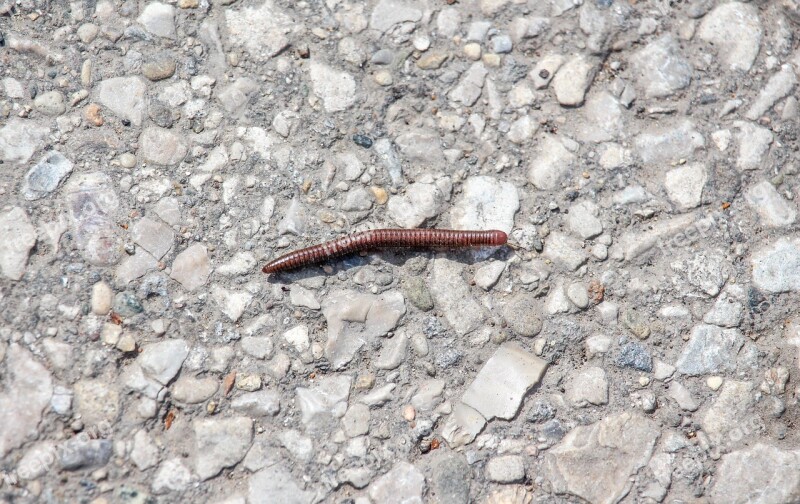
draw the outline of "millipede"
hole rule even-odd
[[[501,246],[507,244],[507,234],[500,230],[469,231],[442,229],[374,229],[350,234],[337,239],[287,253],[267,263],[261,270],[268,274],[291,270],[324,262],[334,258],[362,251],[380,248],[446,248],[451,249],[490,246]]]

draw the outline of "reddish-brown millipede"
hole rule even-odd
[[[261,270],[265,273],[274,273],[298,268],[323,262],[329,259],[352,253],[375,248],[458,248],[505,245],[507,241],[507,234],[501,230],[469,231],[438,229],[375,229],[352,234],[320,244],[290,252],[267,263]]]

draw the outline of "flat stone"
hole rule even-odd
[[[270,337],[254,337],[248,336],[241,339],[242,350],[246,353],[258,359],[264,359],[269,357],[272,355],[274,348],[274,343]]]
[[[723,455],[716,470],[713,485],[708,494],[711,504],[738,504],[753,503],[766,504],[800,501],[800,477],[795,469],[800,461],[800,453],[795,450],[783,450],[760,442],[752,446]]]
[[[552,232],[546,239],[544,251],[544,256],[551,260],[555,265],[567,271],[574,271],[584,264],[588,261],[588,256],[583,247],[582,241],[562,233]]]
[[[572,232],[584,239],[591,239],[603,233],[603,226],[598,217],[599,213],[599,208],[595,202],[588,201],[582,201],[570,206],[567,218],[567,222]]]
[[[111,440],[105,439],[86,439],[82,437],[77,437],[61,444],[58,451],[59,455],[59,464],[62,469],[70,471],[85,469],[102,467],[106,465],[110,459],[112,454],[112,444]]]
[[[193,479],[191,472],[184,464],[181,458],[172,458],[163,462],[156,471],[153,477],[151,485],[152,492],[156,495],[165,494],[171,492],[182,492],[188,488]]]
[[[294,19],[282,9],[276,6],[272,0],[268,0],[253,6],[246,6],[240,9],[229,8],[223,9],[229,36],[232,43],[245,49],[256,61],[264,62],[284,51],[290,45],[290,37],[300,30],[301,24]]]
[[[267,467],[250,476],[248,487],[248,497],[247,502],[251,504],[313,504],[315,493],[308,490],[304,490],[283,464],[275,464]]]
[[[400,332],[392,338],[387,340],[383,340],[383,343],[380,354],[371,362],[376,369],[391,370],[398,368],[405,361],[409,339],[404,332]]]
[[[609,416],[591,425],[577,427],[570,431],[557,446],[547,451],[543,465],[543,475],[550,481],[554,493],[561,495],[568,494],[592,502],[616,502],[624,498],[631,490],[630,478],[648,463],[660,433],[658,426],[651,420],[630,411]],[[597,459],[604,462],[598,465]]]
[[[670,170],[665,174],[664,185],[670,200],[680,209],[685,210],[694,208],[700,205],[702,201],[702,197],[705,186],[708,181],[708,175],[705,166],[700,163],[692,163]]]
[[[617,97],[605,91],[590,95],[582,109],[586,122],[578,126],[577,138],[584,142],[593,142],[597,143],[606,142],[618,139],[623,134],[625,117],[622,106]]]
[[[211,271],[210,261],[208,256],[206,247],[197,243],[192,245],[177,255],[172,265],[170,276],[181,284],[187,291],[192,291],[205,284]]]
[[[135,223],[131,229],[131,237],[134,242],[142,247],[157,259],[161,259],[172,247],[174,239],[174,234],[169,226],[161,222],[144,217]]]
[[[293,346],[298,353],[306,352],[310,347],[309,329],[308,326],[301,324],[285,332],[283,336],[287,343]]]
[[[797,84],[797,77],[795,72],[790,64],[782,65],[781,70],[772,76],[764,87],[760,90],[758,95],[750,107],[745,114],[746,118],[752,121],[756,121],[765,114],[781,99],[789,95]]]
[[[226,86],[219,88],[216,96],[223,108],[231,115],[237,117],[242,115],[250,102],[259,90],[259,84],[254,80],[248,77],[241,77]]]
[[[146,5],[137,19],[138,22],[143,25],[147,31],[157,36],[172,39],[177,37],[174,18],[175,14],[175,8],[169,5],[158,2],[151,2]]]
[[[745,72],[749,71],[759,53],[763,32],[757,9],[754,5],[736,2],[732,2],[719,5],[710,12],[705,15],[697,31],[697,37],[713,46],[716,50],[722,64],[727,70]]]
[[[163,341],[146,345],[138,356],[137,360],[146,374],[163,385],[167,384],[176,376],[189,352],[189,348],[185,340],[180,339]]]
[[[204,402],[214,396],[219,388],[218,380],[210,377],[201,378],[197,378],[190,376],[181,376],[175,382],[172,388],[172,398],[179,402],[190,404],[198,404]]]
[[[478,328],[486,318],[486,314],[484,310],[471,294],[468,284],[461,276],[463,266],[460,262],[444,257],[436,257],[433,262],[432,277],[429,287],[436,306],[443,312],[447,321],[456,333],[460,335],[468,334]]]
[[[390,197],[387,206],[388,216],[402,228],[418,228],[427,220],[436,217],[444,208],[444,196],[440,189],[433,183],[425,183],[415,182],[407,186],[404,193]]]
[[[727,259],[721,251],[710,250],[696,253],[688,259],[675,261],[670,264],[671,268],[686,279],[688,283],[697,289],[704,295],[710,297],[717,296],[728,279],[731,266]]]
[[[696,411],[699,407],[699,405],[690,392],[685,386],[674,380],[669,383],[669,387],[667,390],[667,395],[676,401],[681,409],[687,411]]]
[[[326,112],[336,112],[346,110],[354,104],[357,98],[357,92],[355,80],[352,75],[346,72],[336,70],[325,64],[317,61],[312,61],[309,68],[312,87],[315,93],[323,102]]]
[[[279,392],[273,390],[263,389],[254,392],[239,394],[231,401],[231,407],[239,413],[247,415],[256,418],[268,416],[276,416],[280,411],[280,396]]]
[[[280,439],[281,443],[286,450],[291,454],[294,459],[303,462],[309,462],[314,454],[314,444],[310,437],[304,436],[299,430],[291,429],[280,433]]]
[[[326,376],[317,380],[310,388],[300,387],[296,389],[296,400],[302,414],[301,419],[306,428],[316,431],[323,431],[328,427],[337,425],[339,420],[346,412],[352,381],[352,377],[343,375],[336,376]]]
[[[478,411],[488,420],[495,418],[510,419],[514,417],[518,411],[524,397],[528,390],[540,381],[547,367],[547,362],[540,358],[527,352],[516,343],[504,343],[494,354],[481,369],[462,397],[462,402]]]
[[[133,443],[130,453],[130,458],[139,470],[145,470],[155,466],[159,461],[159,450],[152,438],[145,429],[140,429],[134,434],[132,443]]]
[[[114,274],[115,282],[117,286],[123,287],[132,281],[142,277],[149,272],[157,269],[159,265],[159,261],[149,253],[141,249],[137,249],[135,253],[122,259],[120,263],[117,267]]]
[[[713,445],[733,449],[744,442],[747,437],[744,432],[758,430],[763,421],[752,409],[755,404],[754,387],[752,383],[727,379],[723,384],[718,395],[714,401],[705,411],[700,419],[700,423]]]
[[[467,504],[469,501],[471,470],[463,455],[455,452],[440,451],[432,455],[431,465],[431,476],[429,482],[429,497],[434,504]]]
[[[12,280],[21,280],[25,273],[30,252],[36,244],[37,238],[36,231],[27,214],[21,207],[14,207],[7,211],[0,213],[0,273],[5,277]]]
[[[74,409],[88,425],[97,425],[103,423],[112,424],[118,420],[122,407],[120,400],[120,395],[116,387],[101,380],[91,379],[83,379],[73,385],[74,399]]]
[[[394,0],[380,0],[373,9],[369,25],[371,29],[376,30],[382,33],[387,31],[399,24],[408,23],[416,23],[422,19],[423,12],[416,3],[412,1]]]
[[[525,477],[525,468],[523,456],[518,455],[504,455],[502,456],[494,457],[489,460],[486,465],[486,474],[489,481],[500,483],[511,483],[522,482]]]
[[[744,312],[744,306],[743,302],[745,298],[744,288],[736,284],[727,286],[723,292],[718,296],[713,306],[703,317],[703,322],[726,328],[730,328],[739,326],[743,318]]]
[[[630,261],[644,255],[657,247],[663,249],[668,256],[670,240],[684,232],[689,227],[695,225],[695,219],[693,215],[689,214],[651,223],[645,231],[628,231],[622,234],[618,241],[625,260]],[[713,226],[709,225],[709,229]]]
[[[202,482],[217,475],[225,468],[232,467],[242,460],[250,447],[253,437],[253,420],[243,417],[231,417],[227,418],[204,418],[196,419],[193,423],[195,442],[195,471]]]
[[[695,124],[689,120],[681,120],[676,124],[666,127],[658,126],[641,133],[633,140],[637,152],[645,164],[660,165],[683,159],[691,159],[696,150],[705,147],[705,140],[703,136],[696,128]]]
[[[565,59],[563,55],[559,54],[548,54],[539,59],[529,74],[529,78],[533,81],[535,89],[543,89],[548,86],[557,72],[564,63]]]
[[[365,435],[369,432],[370,420],[370,413],[369,406],[359,403],[357,403],[349,407],[342,420],[343,429],[346,435],[351,438]]]
[[[552,81],[552,87],[558,101],[562,106],[571,107],[582,105],[586,93],[593,81],[598,69],[598,65],[596,61],[590,58],[583,56],[576,56],[566,61],[559,69]]]
[[[184,159],[188,152],[188,147],[183,137],[171,129],[150,126],[144,129],[139,139],[142,155],[146,161],[159,165],[173,166],[178,164]]]
[[[396,463],[390,471],[377,479],[369,486],[368,491],[370,498],[375,502],[391,504],[422,503],[422,495],[425,488],[425,476],[409,462],[401,461]]]
[[[15,342],[6,346],[0,343],[0,362],[5,354],[3,383],[0,392],[0,404],[6,405],[0,409],[0,425],[4,425],[0,432],[0,457],[4,458],[12,451],[35,437],[45,409],[49,406],[53,391],[53,380],[47,369],[35,359],[29,351]]]
[[[466,179],[462,185],[462,196],[455,204],[450,216],[451,225],[454,229],[471,230],[498,229],[510,233],[514,223],[514,217],[519,208],[519,198],[517,189],[513,184],[487,176],[474,176]]]
[[[128,120],[135,126],[140,126],[145,116],[145,99],[147,88],[145,81],[138,77],[115,77],[101,81],[96,86],[94,99],[121,119]]]
[[[541,312],[536,308],[539,304],[533,293],[529,293],[525,291],[520,291],[501,305],[500,312],[511,330],[515,333],[522,336],[529,337],[535,336],[541,332],[543,325],[543,318]]]
[[[745,199],[748,204],[759,216],[762,223],[770,227],[782,227],[791,225],[796,221],[797,215],[796,204],[785,199],[769,181],[762,181],[748,189],[745,193]]]
[[[448,98],[452,101],[468,107],[473,106],[480,96],[483,88],[485,77],[489,73],[482,62],[475,62],[470,67],[463,75],[459,83],[447,94]]]
[[[448,417],[442,428],[442,436],[453,449],[466,445],[472,442],[486,425],[486,420],[478,411],[460,402],[454,405],[452,413]]]
[[[736,329],[725,329],[715,326],[701,324],[696,326],[692,330],[691,336],[676,364],[678,371],[691,376],[721,372],[732,372],[736,370],[736,358],[744,343],[744,339],[740,331]]]
[[[753,282],[756,287],[764,291],[776,293],[800,290],[800,239],[780,238],[768,246],[753,253],[751,260],[753,275]]]
[[[432,411],[442,402],[445,385],[444,380],[436,379],[422,381],[419,385],[417,391],[411,398],[411,404],[418,414],[424,413]]]
[[[665,34],[650,43],[630,57],[639,87],[644,89],[645,98],[661,98],[669,96],[689,86],[693,70],[691,63],[683,56],[678,41],[670,34]]]
[[[66,110],[66,105],[64,95],[60,92],[54,90],[37,95],[33,103],[35,109],[43,114],[50,116],[57,116],[63,114]]]
[[[506,268],[506,263],[502,261],[493,261],[477,269],[474,278],[476,285],[487,291],[491,289],[495,285]]]
[[[736,161],[736,167],[741,171],[756,170],[762,167],[764,159],[768,153],[769,148],[773,141],[773,135],[769,129],[744,121],[735,121],[734,125],[737,131],[735,137],[739,147],[739,151]]]
[[[230,261],[216,268],[216,272],[222,275],[232,277],[244,275],[253,270],[257,264],[257,261],[252,252],[246,251],[239,251],[233,256]]]
[[[42,159],[27,172],[22,188],[22,192],[26,200],[36,200],[47,196],[58,188],[61,183],[72,171],[74,164],[57,150],[51,150]]]
[[[329,294],[322,304],[322,311],[328,324],[328,340],[324,351],[334,368],[341,368],[348,364],[363,345],[371,346],[376,339],[392,330],[406,311],[404,298],[399,291],[387,291],[380,295],[361,294],[354,291],[336,291]]]
[[[589,405],[603,405],[608,403],[608,380],[605,372],[602,368],[596,367],[590,367],[582,370],[574,376],[567,386],[565,396],[569,402],[578,407],[585,407]]]
[[[567,178],[577,161],[575,151],[578,145],[571,140],[549,134],[542,136],[535,149],[528,172],[528,179],[535,188],[541,190],[553,190],[559,187],[562,181]]]

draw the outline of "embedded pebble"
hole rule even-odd
[[[670,170],[665,175],[664,185],[670,200],[681,209],[693,209],[701,204],[704,189],[708,180],[706,168],[702,164],[694,163]]]
[[[578,373],[567,386],[566,395],[567,400],[575,406],[580,407],[585,407],[589,405],[603,405],[608,403],[609,397],[609,383],[605,372],[602,368],[596,367],[590,367]]]
[[[558,70],[553,79],[551,84],[556,97],[558,101],[562,106],[571,107],[582,105],[586,93],[593,81],[599,65],[591,59],[581,56],[576,56],[565,62]]]
[[[249,448],[253,437],[253,420],[243,417],[229,417],[225,418],[203,418],[196,420],[193,424],[195,447],[195,472],[202,482],[220,473],[224,468],[233,466],[243,459]]]
[[[505,455],[490,459],[486,465],[487,478],[491,481],[499,483],[513,483],[523,481],[525,477],[525,469],[523,457],[518,455]]]
[[[490,358],[478,373],[463,395],[462,402],[478,411],[488,420],[495,418],[508,419],[515,417],[524,396],[530,388],[540,381],[547,367],[547,362],[538,357],[527,352],[515,343],[504,343]],[[501,396],[496,394],[499,386],[506,392]]]
[[[741,3],[728,3],[719,5],[705,16],[697,31],[697,36],[714,47],[718,56],[727,69],[747,72],[752,66],[758,53],[763,33],[758,11],[753,5]]]
[[[147,87],[143,80],[138,77],[114,77],[102,81],[97,84],[94,97],[100,104],[122,119],[127,120],[137,126],[141,125],[145,116],[145,98]]]
[[[797,215],[796,205],[792,202],[785,200],[772,184],[767,181],[762,181],[748,189],[745,193],[745,198],[748,204],[759,216],[761,221],[769,227],[779,227],[788,226],[792,224],[796,221]]]
[[[37,234],[26,212],[21,207],[14,207],[8,211],[0,212],[0,272],[3,276],[12,280],[21,280],[26,271],[29,255],[37,241]]]

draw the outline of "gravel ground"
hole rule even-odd
[[[800,435],[797,430],[800,266],[798,97],[800,2],[784,1],[551,0],[0,0],[0,496],[3,502],[153,503],[157,502],[264,503],[800,503]],[[292,272],[264,275],[261,266],[280,254],[352,232],[381,227],[499,229],[509,233],[509,246],[469,250],[375,251]]]

